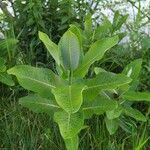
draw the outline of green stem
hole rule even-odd
[[[73,73],[71,69],[69,72],[69,83],[71,86],[72,82]]]

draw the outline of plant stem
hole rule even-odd
[[[71,86],[72,82],[73,73],[71,69],[69,72],[69,83]]]

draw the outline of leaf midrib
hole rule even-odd
[[[17,78],[23,78],[31,80],[42,84],[52,88],[56,88],[56,87],[47,83],[34,79],[30,77],[22,76],[22,75],[19,77]]]
[[[71,109],[71,111],[73,111],[72,98],[71,100],[72,94],[72,86],[69,86],[69,101]]]
[[[70,39],[68,40],[68,44],[69,56],[70,62],[70,66],[69,66],[72,71],[72,67],[71,54],[71,48],[70,43]]]
[[[84,65],[85,62],[84,61],[85,60],[84,58],[83,62],[81,66],[76,72],[81,71],[79,70],[83,70],[84,67],[85,69],[88,65],[93,63],[94,59],[96,62],[97,58],[96,61],[95,59],[96,58],[99,56],[97,54],[94,58],[93,56],[93,59],[91,59]],[[104,50],[103,51],[103,55],[101,55],[101,58],[99,59],[101,59],[106,51],[115,45],[116,44],[112,44],[114,45]],[[85,57],[88,55],[86,53]],[[91,47],[91,49],[92,49],[92,48]],[[90,52],[90,51],[89,50],[89,52]],[[99,50],[99,52],[100,52],[100,51]],[[99,53],[98,52],[98,54],[99,54]],[[90,60],[91,60],[91,61],[90,62]]]
[[[53,104],[49,104],[40,102],[29,102],[28,100],[28,103],[32,104],[36,104],[41,105],[48,106],[56,108],[61,108],[58,106]],[[21,103],[23,104],[25,102],[22,101]]]
[[[103,106],[94,106],[92,107],[86,107],[82,109],[85,110],[98,108],[107,108]]]
[[[96,88],[106,86],[110,86],[109,83],[104,83],[106,84],[92,86],[85,88],[87,89]],[[122,83],[115,85],[110,85],[112,86],[116,86],[117,87],[121,85],[124,85],[130,82],[131,81],[124,83],[120,84]],[[114,83],[116,82],[112,83],[110,84],[116,84]],[[112,87],[111,86],[111,88],[112,88]]]

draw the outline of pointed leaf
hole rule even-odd
[[[84,94],[84,97],[87,97],[88,100],[91,100],[97,96],[101,90],[114,89],[120,86],[125,85],[131,82],[132,80],[128,77],[122,74],[115,74],[108,72],[103,72],[99,73],[96,77],[92,79],[88,79],[84,82],[87,87],[83,94]]]
[[[90,79],[85,80],[85,84],[88,86],[87,89],[95,88],[95,89],[99,88],[97,89],[114,89],[122,85],[130,83],[132,81],[131,78],[128,77],[122,74],[115,74],[108,72],[102,72],[99,74],[95,77],[96,78]]]
[[[73,25],[70,25],[70,26],[69,30],[77,36],[80,43],[80,62],[82,62],[84,56],[83,49],[82,44],[83,46],[83,38],[80,30],[77,26]]]
[[[106,117],[105,120],[106,125],[108,132],[109,130],[110,135],[114,134],[117,130],[119,126],[119,123],[117,119],[111,119],[111,120]]]
[[[49,52],[55,60],[58,65],[60,65],[60,60],[59,56],[58,47],[56,44],[51,41],[47,34],[44,33],[39,31],[39,37],[40,39],[44,44]]]
[[[53,112],[60,109],[60,108],[56,103],[54,100],[50,100],[39,96],[37,95],[31,95],[29,96],[23,97],[19,99],[19,103],[23,106],[33,111],[33,112],[40,113],[45,113],[50,114],[48,115],[55,113]]]
[[[44,68],[38,68],[25,65],[18,65],[20,66],[16,66],[8,70],[8,73],[16,76],[18,80],[20,85],[24,88],[28,90],[30,90],[40,94],[42,96],[47,97],[52,96],[51,91],[52,88],[54,88],[61,82],[59,77],[52,72],[51,70]]]
[[[100,40],[91,45],[91,46],[88,52],[86,53],[84,58],[83,59],[82,63],[76,71],[75,69],[74,75],[80,77],[84,77],[88,71],[88,70],[92,63],[101,59],[106,51],[118,43],[118,36],[113,37]]]
[[[122,109],[121,105],[118,105],[118,107],[116,109],[109,111],[106,112],[106,115],[109,120],[115,119],[119,117],[123,111],[123,107]]]
[[[79,112],[78,113],[70,114],[66,112],[62,111],[58,112],[57,111],[54,115],[54,119],[55,121],[58,125],[60,129],[60,132],[63,138],[66,139],[74,138],[80,131],[81,130],[84,123],[83,114]]]
[[[150,102],[150,93],[144,92],[139,92],[129,91],[125,93],[121,96],[121,97],[125,99],[125,100],[132,101],[146,101]]]
[[[77,112],[80,108],[82,104],[83,99],[82,96],[82,92],[85,86],[83,85],[67,85],[65,86],[53,89],[52,92],[55,96],[55,98],[60,107],[64,109],[65,111],[69,113],[73,113]]]
[[[61,55],[62,65],[65,68],[63,69],[70,70],[74,70],[78,67],[80,59],[80,43],[78,38],[74,33],[73,34],[70,30],[66,32],[61,39],[59,45],[59,47]]]
[[[126,66],[122,73],[128,76],[129,78],[130,76],[133,80],[137,79],[141,70],[142,65],[141,67],[142,63],[142,59],[137,59],[131,62],[131,63]]]
[[[119,126],[126,132],[131,134],[132,133],[137,131],[137,127],[136,122],[128,118],[127,117],[122,115],[119,119]]]
[[[72,26],[71,24],[69,30],[77,36],[80,43],[80,47],[82,48],[82,35],[80,29],[76,26],[72,24]]]
[[[139,121],[141,121],[145,122],[147,119],[146,118],[139,110],[131,108],[132,107],[125,107],[124,110],[125,114]]]
[[[126,66],[122,72],[122,73],[126,75],[132,79],[132,82],[131,82],[129,87],[125,86],[120,87],[120,90],[125,91],[130,90],[134,90],[132,91],[136,90],[139,83],[139,80],[138,79],[140,71],[141,71],[142,59],[137,59],[133,61]]]

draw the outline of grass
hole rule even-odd
[[[36,114],[31,112],[26,109],[21,107],[18,103],[18,97],[26,94],[20,87],[13,89],[9,89],[2,86],[1,96],[0,111],[0,150],[65,150],[64,143],[60,135],[57,125],[52,120],[49,116],[42,114]],[[92,119],[86,121],[87,127],[83,129],[80,135],[80,143],[79,150],[150,150],[150,124],[147,123],[138,125],[138,127],[130,134],[125,132],[121,129],[114,135],[110,136],[107,131],[103,120],[103,116],[98,117],[94,115]]]

